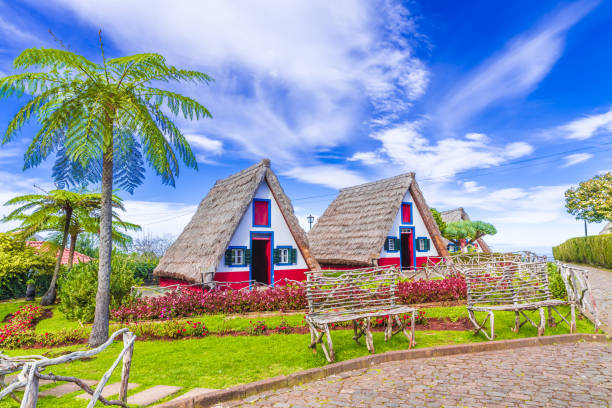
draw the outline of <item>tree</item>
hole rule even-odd
[[[565,205],[568,212],[576,217],[576,219],[584,220],[585,224],[585,235],[587,235],[586,222],[600,222],[606,220],[612,221],[612,171],[596,176],[588,180],[581,182],[577,188],[572,187],[565,192]]]
[[[36,72],[25,72],[0,79],[0,97],[23,94],[26,89],[30,98],[10,122],[2,144],[11,141],[19,130],[34,114],[42,125],[25,154],[25,168],[38,165],[52,153],[57,152],[58,158],[54,167],[54,177],[61,179],[76,177],[102,180],[102,202],[100,222],[99,274],[95,316],[89,342],[91,346],[101,345],[108,337],[112,240],[112,191],[114,183],[130,191],[142,182],[144,173],[142,166],[145,159],[162,179],[163,183],[173,185],[179,173],[179,160],[189,167],[197,168],[196,160],[185,137],[166,112],[189,119],[212,117],[207,109],[192,98],[170,91],[151,86],[152,82],[184,81],[194,83],[209,83],[212,79],[204,73],[176,68],[167,64],[163,55],[149,53],[111,59],[106,59],[100,33],[101,63],[96,63],[67,50],[53,49],[26,49],[14,60],[14,68],[26,70],[34,67]]]
[[[444,232],[447,224],[443,221],[442,217],[439,211],[438,212],[435,208],[431,208],[430,210],[439,229],[441,234],[444,235]]]
[[[73,265],[74,254],[79,237],[84,233],[99,234],[99,228],[100,222],[98,209],[90,211],[79,209],[74,210],[69,228],[69,247],[68,268],[70,269]],[[139,225],[123,221],[119,217],[117,213],[113,210],[113,243],[118,245],[122,248],[126,248],[132,243],[132,239],[125,231],[140,231],[141,227]],[[64,221],[63,217],[55,216],[50,220],[45,230],[52,231],[61,231]],[[118,196],[113,196],[113,203],[115,208],[123,209],[122,201]],[[61,242],[62,237],[60,233],[48,240],[52,242]]]
[[[480,221],[459,220],[461,221],[458,221],[447,223],[444,232],[443,236],[462,249],[472,244],[485,235],[493,235],[497,233],[496,229],[492,224]]]
[[[143,259],[154,260],[159,259],[172,244],[173,240],[169,237],[155,236],[149,233],[135,239],[130,246],[130,250],[135,253]]]
[[[62,232],[62,238],[58,252],[54,271],[49,288],[41,300],[41,305],[46,306],[53,304],[56,298],[56,285],[61,265],[61,261],[66,245],[73,213],[77,211],[91,211],[100,207],[100,194],[88,193],[81,193],[63,190],[53,190],[46,194],[36,194],[19,196],[7,201],[4,205],[21,205],[2,220],[5,221],[20,220],[21,224],[16,231],[23,239],[29,238],[38,232],[48,230],[51,225],[57,226]]]
[[[18,276],[25,276],[29,269],[37,270],[41,274],[51,274],[55,262],[53,257],[43,251],[39,252],[25,244],[25,241],[13,233],[0,233],[0,280]]]

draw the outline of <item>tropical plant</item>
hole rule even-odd
[[[475,243],[479,239],[486,235],[493,235],[497,233],[496,229],[492,224],[480,221],[459,220],[461,221],[450,222],[446,224],[443,235],[446,238],[457,246],[463,248],[467,247]]]
[[[100,222],[98,210],[90,211],[82,209],[75,209],[71,221],[69,228],[69,247],[68,268],[72,267],[77,244],[82,233],[99,234],[99,226]],[[125,232],[130,231],[139,231],[142,229],[139,225],[123,221],[119,217],[117,213],[113,210],[113,243],[124,249],[128,247],[131,243],[133,239]],[[54,231],[59,231],[64,221],[63,217],[51,217],[49,221],[47,230]],[[113,204],[115,208],[123,209],[122,201],[119,197],[113,196]],[[56,234],[49,239],[50,242],[60,242],[62,238],[60,234]]]
[[[100,194],[88,193],[81,193],[64,190],[53,190],[48,193],[19,196],[7,201],[4,205],[20,205],[2,220],[5,221],[20,221],[21,225],[15,230],[23,239],[28,238],[39,232],[48,230],[52,227],[62,231],[62,238],[57,254],[57,258],[53,275],[49,288],[41,300],[41,305],[46,306],[54,303],[56,296],[56,285],[62,258],[66,245],[73,214],[77,211],[91,211],[100,207]]]
[[[431,208],[430,210],[439,229],[441,234],[444,234],[445,229],[447,224],[443,221],[442,217],[439,211],[438,212],[435,208]]]
[[[585,224],[585,235],[587,235],[586,222],[600,222],[604,220],[612,221],[612,172],[608,172],[582,182],[576,188],[572,187],[565,192],[565,205],[568,212],[576,217],[576,219],[584,220]]]
[[[65,314],[68,319],[89,322],[93,321],[95,309],[98,269],[97,260],[86,263],[79,263],[65,273],[60,279],[59,292],[60,300],[59,309]],[[111,302],[111,308],[117,308],[132,298],[131,288],[142,282],[135,278],[132,268],[128,261],[127,257],[119,256],[113,256],[111,264],[112,268],[110,287]]]
[[[77,180],[102,181],[102,204],[100,222],[99,273],[95,318],[89,342],[93,347],[108,339],[112,240],[112,197],[113,183],[131,192],[144,178],[143,164],[145,159],[162,179],[162,183],[173,185],[179,173],[179,160],[189,167],[197,168],[196,160],[185,137],[167,114],[193,119],[212,117],[207,109],[192,98],[170,91],[151,86],[152,82],[184,81],[194,83],[208,83],[212,79],[204,73],[176,68],[167,64],[163,55],[149,53],[110,59],[106,59],[100,33],[101,63],[96,63],[67,50],[53,49],[26,49],[14,61],[14,68],[25,70],[33,68],[37,71],[16,74],[0,79],[0,97],[23,94],[27,90],[29,100],[9,123],[3,144],[9,142],[34,114],[42,125],[25,154],[25,168],[38,165],[52,153],[57,152],[54,174],[56,181],[73,182]]]

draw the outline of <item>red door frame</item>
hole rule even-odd
[[[402,226],[400,229],[400,269],[403,268],[402,263],[403,252],[401,242],[402,235],[407,235],[410,237],[408,243],[408,253],[409,251],[411,269],[416,269],[416,254],[414,242],[415,238],[415,227],[406,227]]]
[[[274,275],[272,254],[273,242],[273,232],[251,232],[250,236],[251,240],[251,251],[253,248],[253,241],[267,241],[266,254],[268,265],[268,281],[270,285],[274,286]],[[249,267],[249,280],[252,281],[253,280],[252,271],[252,261]]]

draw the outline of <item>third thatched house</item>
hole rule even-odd
[[[407,173],[390,178],[343,189],[322,215],[309,233],[310,248],[320,264],[325,268],[354,267],[376,265],[395,265],[404,269],[413,269],[421,266],[429,260],[435,261],[448,254],[438,227],[428,207],[416,181],[414,173]]]
[[[440,212],[443,222],[447,223],[465,220],[465,221],[469,221],[470,219],[468,215],[462,207],[456,208],[456,209]],[[474,246],[478,252],[491,253],[490,247],[488,245],[481,237],[476,242]],[[449,246],[455,246],[450,241],[443,237],[443,239],[448,250]]]
[[[267,284],[284,283],[285,279],[298,280],[305,279],[304,271],[320,268],[309,250],[307,237],[294,214],[292,205],[271,168],[269,160],[263,161],[216,183],[200,204],[195,214],[178,238],[162,257],[154,273],[160,278],[160,286],[166,286],[179,283],[227,282],[234,288],[248,287],[255,282]]]

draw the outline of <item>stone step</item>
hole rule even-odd
[[[74,383],[64,383],[60,385],[40,392],[39,396],[50,396],[61,397],[70,393],[78,391],[83,389]],[[99,381],[95,380],[83,380],[84,383],[91,387],[93,387]]]
[[[211,392],[218,391],[218,389],[199,388],[195,388],[176,398],[169,401],[167,402],[170,403],[176,403],[184,401],[188,401],[189,399],[199,395]],[[162,405],[158,405],[154,406],[149,408],[152,408],[160,407]]]
[[[117,383],[108,384],[105,386],[101,394],[105,398],[118,394],[120,390],[121,382],[115,382]],[[91,397],[88,393],[78,394],[77,398],[84,399],[90,399]],[[128,383],[128,391],[139,386],[139,384],[133,383]]]
[[[183,387],[173,386],[158,385],[128,397],[127,403],[135,405],[142,406],[149,405],[153,403],[169,396],[177,392]]]

